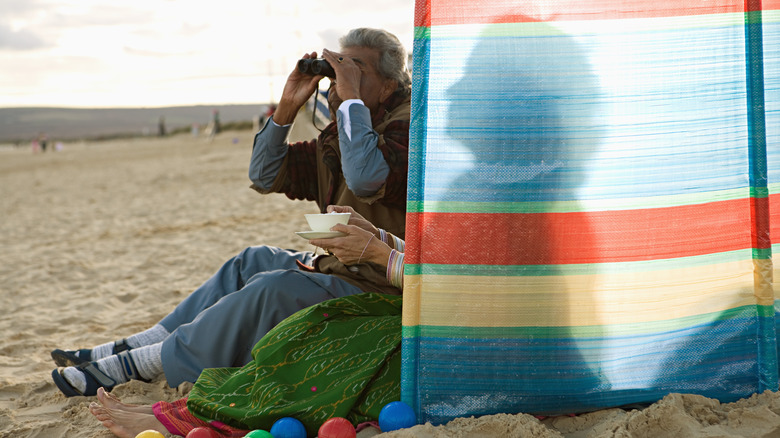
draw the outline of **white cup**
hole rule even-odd
[[[326,214],[305,214],[305,217],[312,231],[323,232],[329,231],[336,223],[347,224],[352,213],[328,213]]]

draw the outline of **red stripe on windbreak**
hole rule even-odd
[[[414,21],[416,27],[431,27],[431,13],[430,15],[431,7],[430,0],[416,0],[415,4]]]
[[[619,262],[666,259],[715,253],[750,248],[752,242],[750,204],[749,198],[695,205],[632,210],[564,213],[521,213],[515,214],[491,213],[408,213],[407,218],[407,263],[502,265],[568,264]]]
[[[415,25],[428,27],[439,25],[499,23],[546,22],[584,20],[651,18],[745,12],[746,7],[756,7],[753,0],[730,0],[726,1],[698,0],[650,0],[594,1],[572,0],[544,1],[489,1],[437,0],[416,0]],[[776,4],[778,0],[764,1],[763,10],[771,9],[766,4]]]
[[[769,198],[765,197],[761,198],[751,198],[751,207],[754,211],[752,238],[753,248],[764,249],[771,248],[772,243],[770,238],[771,222],[769,203],[770,203]]]
[[[763,0],[762,3],[762,10],[766,11],[775,10],[780,10],[780,0]]]
[[[776,243],[780,243],[780,194],[771,194],[768,199],[769,219],[769,229],[770,227],[769,235],[770,241],[773,235]]]

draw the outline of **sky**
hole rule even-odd
[[[212,0],[135,0],[127,2],[96,0],[0,0],[0,107],[28,107],[43,106],[93,108],[267,103],[278,100],[287,77],[302,54],[327,48],[338,50],[338,38],[351,28],[362,27],[383,28],[395,34],[411,53],[413,38],[414,0],[386,0],[379,2],[367,0]]]

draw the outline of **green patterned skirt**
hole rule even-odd
[[[258,342],[252,351],[253,361],[241,368],[217,368],[204,370],[189,395],[187,407],[195,416],[207,421],[217,420],[235,428],[269,430],[275,421],[283,417],[293,417],[304,423],[310,435],[314,435],[322,423],[331,417],[345,417],[354,424],[377,419],[379,412],[387,403],[400,399],[401,329],[401,296],[364,293],[327,301],[300,311],[283,321]]]

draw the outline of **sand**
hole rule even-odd
[[[260,195],[248,188],[247,167],[252,138],[251,132],[225,132],[212,141],[188,136],[123,140],[97,143],[65,143],[63,151],[33,155],[29,149],[0,149],[0,310],[0,438],[112,437],[86,409],[93,398],[64,398],[49,378],[54,365],[49,356],[51,349],[86,347],[120,338],[153,325],[230,257],[248,245],[267,244],[296,249],[311,249],[294,231],[308,229],[302,214],[317,211],[313,203],[291,201],[281,195]],[[377,435],[384,437],[780,437],[780,394],[769,392],[727,405],[700,396],[672,394],[644,411],[605,410],[575,417],[556,417],[541,421],[530,415],[501,415],[459,419],[443,426],[420,425],[406,430]],[[150,383],[134,382],[118,386],[113,392],[127,402],[149,404],[159,400],[175,400],[188,392],[189,385],[169,389],[163,380]],[[361,433],[361,438],[378,434],[371,428]],[[297,132],[304,137],[312,132]]]

